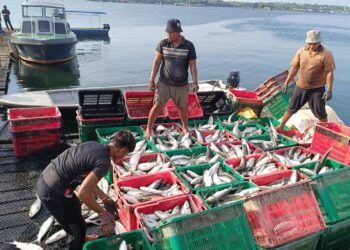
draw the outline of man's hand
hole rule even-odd
[[[104,208],[110,213],[115,217],[113,218],[115,218],[117,210],[116,203],[115,201],[114,201],[109,197],[103,200]]]
[[[149,81],[148,86],[150,91],[155,91],[156,89],[156,85],[155,81]]]
[[[285,94],[287,93],[288,87],[288,83],[284,83],[283,87],[282,88],[282,93]]]
[[[322,98],[325,102],[331,100],[332,98],[332,92],[330,91],[325,91]]]
[[[107,237],[112,235],[115,234],[115,220],[112,214],[107,211],[105,211],[99,214],[100,223],[100,227],[104,235],[107,236]]]
[[[193,92],[197,92],[199,89],[199,85],[197,81],[194,81],[192,84]]]

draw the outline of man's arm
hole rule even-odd
[[[99,181],[98,177],[97,177],[93,171],[92,170],[84,180],[79,189],[77,193],[78,198],[83,202],[91,209],[95,211],[95,212],[99,214],[105,211],[97,202],[95,198],[95,194],[96,195],[100,198],[101,197],[98,196],[102,194],[96,194],[96,189],[99,189],[97,185]],[[101,190],[100,191],[103,193]]]
[[[327,91],[332,92],[333,85],[334,75],[333,71],[329,71],[327,74],[326,79]]]
[[[160,65],[162,60],[162,54],[157,51],[156,50],[153,63],[150,77],[149,82],[149,87],[151,88],[155,88],[155,79],[157,74],[159,70]],[[150,89],[153,90],[155,89]]]
[[[197,90],[199,89],[198,82],[197,68],[196,64],[196,60],[194,59],[195,60],[190,60],[189,63],[191,75],[192,76],[193,86],[194,89]]]
[[[293,64],[290,68],[288,75],[285,81],[286,84],[288,84],[293,80],[299,69],[299,66],[294,66]]]

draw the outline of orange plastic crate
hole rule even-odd
[[[8,109],[7,113],[9,122],[10,123],[10,127],[13,131],[34,130],[40,129],[61,128],[61,113],[57,107],[37,107],[35,108],[18,108]]]
[[[310,150],[314,153],[318,153],[323,154],[327,152],[331,147],[332,149],[327,157],[331,158],[346,165],[350,165],[350,127],[345,126],[344,124],[338,123],[317,123],[316,127],[312,142]]]
[[[199,101],[198,97],[196,93],[189,93],[188,98],[188,118],[198,118],[203,117],[203,111]],[[180,114],[173,100],[171,98],[166,105],[166,107],[168,111],[168,115],[169,119],[173,120],[177,120],[180,119]]]
[[[124,94],[125,103],[128,119],[133,120],[143,120],[148,119],[148,116],[152,107],[153,107],[154,102],[154,98],[155,92],[147,91],[126,91]],[[164,118],[164,119],[168,116],[168,112],[166,108],[165,108],[159,113],[158,118]]]
[[[265,248],[273,248],[312,234],[323,230],[326,226],[309,181],[304,180],[297,183],[265,191],[252,196],[245,201],[244,205],[252,233],[255,240],[258,245]]]

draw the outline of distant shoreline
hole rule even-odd
[[[329,5],[307,4],[288,3],[274,2],[258,2],[254,3],[246,2],[239,2],[235,1],[231,2],[227,2],[220,0],[182,0],[178,1],[174,0],[90,0],[88,1],[107,2],[130,3],[157,4],[158,5],[167,5],[203,7],[203,6],[222,7],[248,8],[253,9],[273,10],[284,11],[306,12],[323,13],[329,13],[350,14],[350,7],[344,6]]]

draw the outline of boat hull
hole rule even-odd
[[[83,37],[108,37],[109,35],[109,29],[88,28],[71,28],[71,31],[76,34],[76,35],[78,38]]]
[[[76,44],[76,40],[71,42],[59,43],[52,44],[38,43],[29,43],[11,42],[11,46],[15,47],[18,53],[17,52],[18,57],[23,60],[35,63],[46,64],[52,64],[67,61],[72,59],[76,56],[75,52]]]

